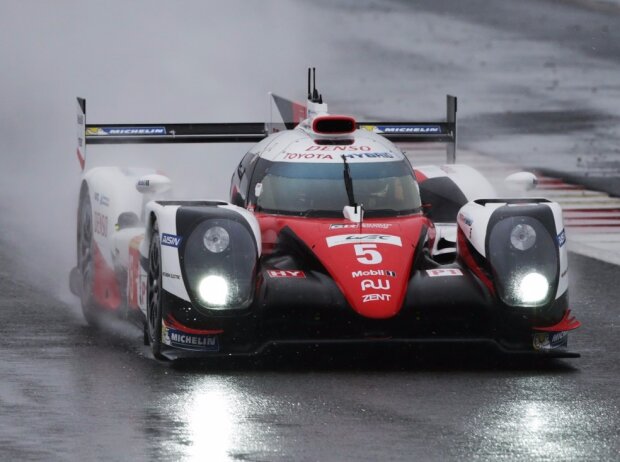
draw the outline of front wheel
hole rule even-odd
[[[147,330],[153,356],[158,359],[164,359],[161,353],[162,347],[162,280],[161,249],[160,238],[157,223],[154,223],[149,251],[149,266],[147,284]]]

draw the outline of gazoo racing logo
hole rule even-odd
[[[170,234],[163,233],[161,239],[161,244],[167,246],[178,248],[182,242],[182,238],[183,237]]]
[[[387,244],[402,247],[402,242],[399,236],[381,234],[348,234],[344,235],[328,236],[326,240],[328,247],[332,247],[345,244],[353,244],[368,243]]]

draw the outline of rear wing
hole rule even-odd
[[[83,170],[85,166],[87,145],[107,144],[210,143],[257,143],[271,134],[282,130],[294,128],[310,114],[327,111],[327,104],[320,102],[309,99],[306,104],[297,103],[270,93],[270,120],[267,124],[262,122],[240,123],[194,123],[172,124],[161,123],[135,124],[86,124],[86,99],[77,97],[77,156]],[[456,140],[457,134],[456,123],[457,97],[447,95],[447,120],[440,122],[357,122],[357,128],[376,133],[394,142],[442,142],[447,144],[447,163],[454,163],[456,155]]]

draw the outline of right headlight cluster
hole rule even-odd
[[[495,224],[490,232],[488,244],[488,255],[494,277],[496,289],[503,302],[510,306],[536,307],[548,304],[554,294],[557,283],[559,267],[559,258],[556,241],[552,235],[540,221],[535,218],[526,216],[510,216],[502,219]]]

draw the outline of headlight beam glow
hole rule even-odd
[[[546,277],[539,273],[533,272],[527,274],[518,282],[517,291],[517,295],[521,302],[534,304],[542,302],[547,297],[549,289],[549,283]]]
[[[215,275],[210,275],[205,277],[199,282],[198,291],[200,298],[209,305],[217,306],[221,306],[227,303],[229,292],[228,284],[225,278]]]

